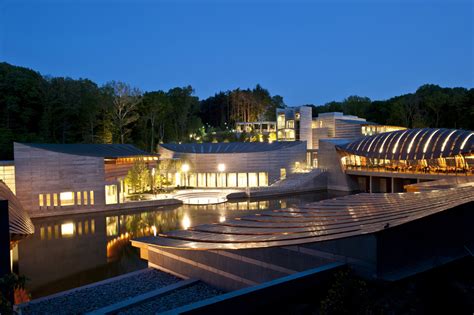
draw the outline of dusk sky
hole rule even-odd
[[[45,75],[89,78],[99,84],[112,80],[124,81],[145,91],[192,85],[200,98],[205,98],[217,92],[231,89],[252,87],[259,83],[273,94],[281,94],[288,105],[319,104],[353,95],[367,96],[375,100],[415,91],[421,84],[432,83],[450,87],[459,86],[470,88],[474,86],[474,1],[407,1],[220,1],[69,1],[44,1],[0,0],[0,61],[31,68]]]

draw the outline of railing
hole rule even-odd
[[[360,171],[378,172],[395,173],[419,174],[436,175],[450,175],[454,176],[463,175],[467,176],[474,175],[474,170],[466,168],[446,167],[413,167],[391,166],[362,166],[346,165],[342,167],[344,167],[345,171],[351,170]]]

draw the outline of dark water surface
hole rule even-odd
[[[33,299],[137,270],[147,268],[147,262],[140,259],[138,250],[130,246],[129,239],[153,234],[153,226],[160,233],[196,225],[221,221],[267,210],[289,207],[334,197],[337,193],[327,192],[316,192],[309,194],[294,195],[287,197],[234,201],[218,205],[200,206],[185,205],[160,207],[155,209],[115,211],[104,213],[97,213],[34,219],[35,234],[21,242],[14,251],[14,269],[28,278],[27,288]]]

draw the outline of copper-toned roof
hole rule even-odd
[[[339,146],[338,149],[344,152],[369,158],[400,160],[409,160],[432,159],[452,156],[460,154],[468,154],[474,152],[474,132],[465,130],[437,128],[417,128],[413,129],[401,130],[379,134],[363,138],[345,145]]]
[[[8,204],[10,229],[10,233],[11,241],[17,241],[29,235],[34,233],[34,226],[29,216],[22,206],[17,198],[4,182],[0,180],[0,200],[8,200]]]
[[[150,237],[131,241],[135,243],[143,243],[154,246],[194,250],[262,248],[266,247],[294,245],[332,240],[372,233],[420,219],[461,205],[474,202],[474,177],[462,183],[452,183],[442,190],[435,187],[431,190],[403,193],[378,193],[372,194],[364,193],[320,201],[293,208],[273,210],[213,224],[199,225],[186,230],[172,231],[157,237]]]

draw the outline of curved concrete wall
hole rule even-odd
[[[306,141],[300,144],[278,150],[258,152],[238,153],[184,153],[172,151],[160,146],[159,151],[160,157],[165,159],[172,158],[180,158],[185,160],[189,163],[191,168],[190,172],[195,173],[213,173],[217,172],[218,164],[225,164],[226,169],[225,172],[267,172],[269,184],[273,183],[280,178],[280,169],[285,168],[288,174],[292,172],[296,162],[300,162],[303,166],[306,162]]]

